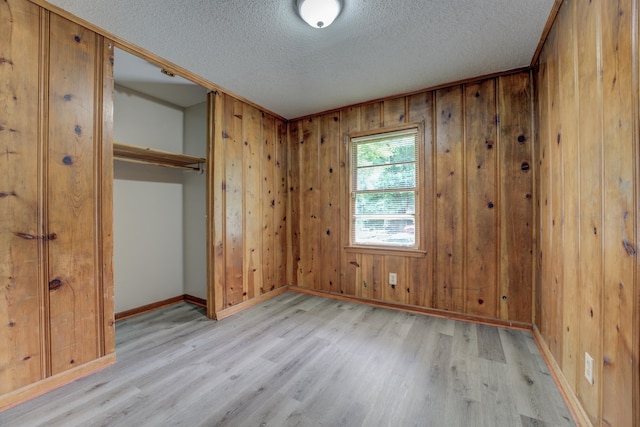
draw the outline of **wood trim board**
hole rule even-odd
[[[532,330],[535,342],[559,389],[577,425],[581,427],[593,426],[578,399],[572,389],[558,364],[555,360],[549,348],[546,344],[540,332],[534,323]]]
[[[0,396],[0,412],[15,406],[72,382],[78,379],[96,372],[116,363],[116,354],[112,353],[77,367],[46,378],[40,381],[31,384],[4,395]]]
[[[250,300],[245,301],[236,305],[230,307],[216,312],[215,317],[216,320],[221,320],[234,314],[254,306],[275,297],[284,293],[289,290],[289,286],[284,286],[274,290],[258,296]]]
[[[549,16],[540,38],[538,44],[531,61],[530,66],[534,67],[538,60],[539,56],[546,41],[548,35],[556,19],[556,17],[563,2],[563,0],[556,0],[552,8]]]
[[[481,316],[470,315],[442,310],[389,302],[358,297],[345,295],[324,291],[313,290],[296,286],[288,286],[289,291],[336,299],[344,301],[354,302],[371,305],[376,307],[387,308],[427,315],[487,325],[503,327],[521,330],[532,330],[532,325],[528,323],[483,317]]]
[[[159,301],[131,309],[116,313],[115,316],[115,320],[118,321],[146,313],[171,305],[183,302],[186,302],[200,306],[205,307],[207,306],[207,301],[197,297],[186,294]]]

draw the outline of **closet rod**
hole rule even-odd
[[[139,163],[148,164],[165,167],[171,167],[189,170],[202,171],[207,159],[180,153],[175,153],[149,148],[130,145],[117,142],[113,142],[113,158],[134,163]]]

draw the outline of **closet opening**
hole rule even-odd
[[[113,198],[114,265],[114,304],[117,321],[183,300],[206,307],[207,301],[207,211],[206,162],[208,141],[207,98],[208,90],[184,78],[177,76],[116,46],[114,54],[114,175]]]

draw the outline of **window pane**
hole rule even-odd
[[[358,169],[357,176],[356,191],[366,190],[389,189],[416,188],[416,168],[415,163],[407,163],[405,164],[376,166]]]
[[[355,198],[355,215],[377,215],[386,216],[395,214],[398,215],[415,215],[415,192],[411,191],[400,191],[398,192],[371,193],[357,194]]]
[[[419,128],[408,128],[401,130],[355,137],[351,138],[351,187],[352,191],[351,208],[352,217],[351,230],[352,243],[357,244],[384,246],[399,246],[416,248],[416,230],[419,226],[416,216],[416,202],[419,183],[419,159],[418,154]]]
[[[358,167],[393,163],[412,162],[416,160],[416,147],[414,134],[380,141],[357,143],[357,151],[356,162]]]
[[[355,224],[354,243],[360,244],[383,245],[410,246],[415,246],[415,218],[408,218],[406,219],[356,219]]]

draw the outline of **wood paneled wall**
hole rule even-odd
[[[537,149],[539,168],[540,244],[538,258],[539,277],[536,292],[535,323],[567,381],[594,425],[619,426],[638,425],[638,334],[638,219],[639,170],[638,155],[638,74],[637,5],[635,0],[608,1],[604,0],[583,1],[565,0],[542,50],[536,77],[539,124],[539,145]],[[594,358],[594,384],[590,384],[584,377],[585,351]]]
[[[532,86],[529,72],[521,72],[470,83],[343,109],[338,111],[292,121],[289,128],[292,247],[292,264],[290,282],[300,287],[366,298],[523,322],[531,322],[533,270],[534,228],[533,194],[534,178],[532,124]],[[426,243],[426,254],[387,251],[383,252],[349,248],[349,172],[346,136],[352,132],[418,122],[424,123],[424,217],[422,229]],[[398,273],[398,286],[392,289],[387,280],[389,271]]]
[[[83,365],[114,351],[111,207],[112,175],[112,50],[102,37],[27,1],[10,0],[0,3],[0,157],[0,344],[0,408],[3,404],[2,395],[37,382],[42,379]]]
[[[45,333],[40,309],[44,296],[43,285],[47,274],[41,262],[42,245],[38,241],[16,238],[14,233],[19,232],[43,235],[40,225],[38,156],[40,152],[38,127],[30,124],[33,117],[39,117],[39,98],[33,95],[33,88],[38,86],[40,79],[40,61],[33,59],[34,53],[39,51],[40,12],[38,7],[29,4],[12,10],[13,4],[4,2],[0,6],[0,40],[12,40],[11,45],[4,44],[0,46],[0,80],[3,84],[0,88],[0,98],[5,110],[0,117],[0,223],[0,341],[6,350],[0,352],[0,395],[44,378],[46,360],[42,349]],[[11,159],[19,149],[22,161]]]
[[[209,158],[213,173],[210,186],[213,196],[213,280],[214,286],[212,298],[215,313],[287,285],[286,275],[287,261],[287,184],[286,123],[269,115],[246,103],[221,92],[210,93],[211,128],[214,133],[213,142]]]

